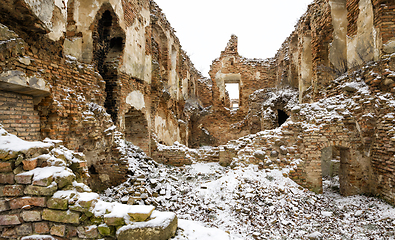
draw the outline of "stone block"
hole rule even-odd
[[[2,212],[6,211],[10,209],[8,202],[9,201],[4,200],[0,200],[0,212]]]
[[[0,160],[2,160],[6,158],[8,154],[8,151],[7,151],[0,149]]]
[[[261,160],[265,160],[266,154],[264,151],[257,151],[255,152],[254,153],[254,157],[256,157],[256,158]]]
[[[8,215],[0,215],[0,226],[14,225],[18,225],[22,223],[22,222],[18,214],[12,214]]]
[[[63,210],[67,210],[68,208],[68,201],[67,199],[53,198],[49,198],[47,202],[47,207],[51,209]]]
[[[77,227],[71,226],[67,226],[66,235],[66,237],[65,235],[66,239],[72,239],[72,238],[77,236],[78,232],[77,234]]]
[[[6,239],[12,238],[15,239],[17,238],[16,231],[14,227],[10,228],[5,228],[3,231],[1,236],[5,238]]]
[[[23,196],[24,188],[24,186],[20,185],[7,185],[0,188],[3,197],[4,196],[14,197],[17,196]]]
[[[12,172],[12,167],[10,162],[0,162],[0,172]]]
[[[91,225],[93,226],[81,226],[77,228],[77,231],[79,238],[97,238],[98,236],[98,229],[96,225]]]
[[[103,218],[101,217],[91,216],[90,218],[90,222],[93,224],[98,225],[102,223],[103,222]]]
[[[32,184],[36,186],[41,186],[46,187],[50,185],[53,181],[53,176],[48,176],[48,177],[35,180],[33,180]]]
[[[152,215],[153,218],[163,224],[154,224],[153,220],[146,222],[143,224],[129,225],[121,227],[117,231],[117,240],[144,239],[169,239],[174,236],[177,229],[178,221],[177,216],[173,213],[166,213],[154,211]]]
[[[31,184],[32,182],[32,180],[33,174],[27,174],[23,173],[25,174],[19,174],[15,175],[15,180],[17,184]]]
[[[154,206],[141,206],[135,205],[130,208],[130,212],[128,212],[128,215],[136,222],[142,222],[148,219],[151,215],[155,208]]]
[[[68,210],[69,211],[54,210],[48,209],[44,209],[42,216],[43,220],[45,220],[55,222],[66,223],[75,224],[79,224],[79,219],[80,213],[75,212]]]
[[[109,226],[120,226],[125,225],[125,222],[123,218],[121,217],[104,217],[104,219],[105,223]]]
[[[13,184],[15,183],[14,176],[16,176],[12,173],[0,173],[0,184]]]
[[[94,207],[98,200],[96,199],[92,199],[88,200],[78,200],[75,205],[70,206],[69,209],[72,210],[80,212],[88,212],[91,207]]]
[[[66,226],[64,225],[55,225],[51,227],[50,232],[51,235],[62,237],[65,235],[66,231]]]
[[[57,187],[56,184],[53,184],[47,187],[37,186],[30,185],[25,188],[24,193],[27,195],[34,195],[51,196],[57,191]]]
[[[15,227],[16,234],[20,236],[22,236],[31,235],[32,233],[32,227],[30,223],[26,223],[24,224],[23,224],[19,226]]]
[[[7,161],[8,160],[17,158],[19,154],[19,152],[15,151],[8,151],[8,152],[7,156],[2,159],[3,161]]]
[[[41,212],[39,211],[23,211],[21,214],[21,218],[22,216],[23,221],[28,222],[34,222],[41,221]]]
[[[23,166],[23,170],[28,171],[35,169],[37,166],[38,160],[36,159],[32,159],[28,160],[23,160],[22,162]]]
[[[38,222],[33,224],[34,228],[34,232],[38,234],[45,234],[49,233],[50,229],[49,230],[49,226],[47,222]]]
[[[55,180],[56,184],[57,183],[59,189],[61,189],[69,185],[72,185],[72,183],[75,179],[77,177],[73,174],[71,175],[64,176],[60,177],[56,177]]]
[[[20,198],[14,199],[9,202],[11,210],[12,209],[20,209],[30,207],[45,207],[46,205],[46,199],[43,197],[22,197],[24,198]]]
[[[98,226],[98,230],[101,235],[106,236],[110,236],[114,234],[114,228],[109,226],[105,224],[102,224]]]

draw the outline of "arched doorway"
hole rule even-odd
[[[106,97],[104,105],[108,114],[110,114],[115,125],[118,121],[119,99],[120,91],[118,84],[118,68],[122,59],[122,56],[125,43],[125,34],[123,30],[119,25],[117,16],[115,13],[110,3],[105,3],[98,12],[95,20],[96,24],[93,33],[94,57],[94,62],[100,74],[106,83],[105,92],[106,90]]]
[[[144,114],[140,111],[132,107],[125,115],[125,139],[130,142],[139,147],[147,154],[149,154],[149,140],[150,142],[148,127],[148,123],[146,119]]]

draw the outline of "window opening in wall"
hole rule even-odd
[[[235,110],[239,108],[239,83],[225,83],[225,87],[227,92],[228,92],[230,101],[230,106],[232,110]]]
[[[290,117],[282,110],[278,109],[278,125],[280,126],[285,123],[285,121]]]

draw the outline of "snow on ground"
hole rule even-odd
[[[177,236],[173,239],[178,240],[186,239],[191,240],[223,240],[227,239],[232,240],[241,240],[241,239],[230,235],[230,234],[226,232],[216,228],[208,228],[204,226],[204,224],[195,221],[179,219],[178,224],[178,228],[179,228]]]
[[[234,168],[225,168],[216,163],[197,163],[180,168],[161,166],[149,177],[159,184],[151,190],[166,189],[166,193],[157,197],[158,204],[157,209],[175,212],[180,220],[179,228],[175,239],[275,239],[395,239],[395,209],[391,206],[378,199],[364,196],[343,197],[338,193],[339,185],[335,178],[324,181],[325,190],[324,194],[319,195],[302,188],[290,179],[282,175],[288,169],[258,170],[257,166],[240,163]],[[116,200],[114,191],[112,197]]]

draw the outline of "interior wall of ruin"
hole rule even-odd
[[[95,166],[93,182],[99,180],[103,183],[102,187],[119,184],[127,175],[127,164],[120,161],[119,154],[113,146],[118,144],[115,140],[116,132],[151,155],[156,141],[171,145],[176,141],[188,145],[188,112],[183,110],[186,102],[195,106],[199,105],[198,81],[204,77],[194,67],[160,8],[152,1],[130,1],[110,0],[90,1],[70,0],[59,6],[52,1],[27,1],[25,6],[1,5],[0,10],[7,9],[9,15],[0,17],[5,26],[1,25],[0,34],[15,40],[9,50],[0,53],[1,62],[0,67],[1,72],[18,71],[26,75],[26,79],[42,80],[48,91],[38,102],[34,102],[34,108],[39,118],[39,140],[46,137],[62,140],[68,148],[84,152],[89,166]],[[162,32],[159,41],[160,46],[156,47],[156,37],[158,28]],[[159,75],[156,75],[157,57],[161,58]],[[21,21],[20,16],[30,20],[24,25],[13,23]],[[135,125],[141,126],[144,131],[141,135],[136,132]],[[208,83],[201,81],[202,87],[207,89]]]

